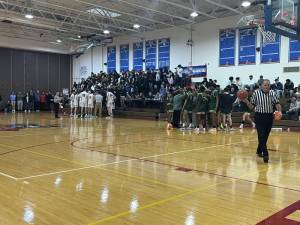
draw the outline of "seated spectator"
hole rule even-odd
[[[279,81],[279,77],[275,79],[275,83],[272,85],[272,89],[275,91],[279,98],[281,98],[283,95],[283,84]]]
[[[287,115],[290,116],[298,116],[300,112],[300,99],[296,99],[296,97],[292,97],[289,110],[287,111]]]
[[[248,80],[246,84],[245,83],[244,88],[246,88],[250,90],[250,92],[254,92],[253,91],[256,83],[253,78],[253,75],[250,75]]]
[[[236,77],[235,85],[239,88],[237,89],[242,89],[243,87],[243,85],[240,79],[240,77]]]
[[[295,97],[298,99],[300,99],[300,85],[299,83],[298,87],[296,87],[294,91],[295,93]]]
[[[289,79],[287,79],[285,84],[284,85],[284,93],[285,97],[292,97],[292,96],[294,92],[294,83]]]
[[[263,75],[260,75],[260,77],[257,83],[258,86],[262,86],[261,85],[264,79]]]

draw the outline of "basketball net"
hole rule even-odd
[[[242,17],[238,23],[238,26],[253,26],[257,27],[261,34],[263,39],[263,45],[265,45],[269,43],[272,43],[276,41],[276,34],[270,31],[266,31],[265,28],[264,22],[266,22],[262,19],[255,19],[255,16],[253,15],[249,15],[251,16],[246,16]]]

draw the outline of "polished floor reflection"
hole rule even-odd
[[[99,224],[120,225],[251,225],[259,224],[282,225],[277,222],[261,222],[300,200],[300,133],[273,132],[268,143],[270,150],[270,164],[264,164],[261,158],[257,158],[255,154],[257,144],[255,131],[247,130],[228,133],[204,133],[196,134],[192,132],[166,131],[164,122],[127,119],[111,119],[83,120],[64,117],[58,120],[53,119],[53,114],[0,114],[0,225],[21,225],[26,224],[49,225],[95,225]],[[288,216],[290,221],[296,221],[300,224],[300,217],[295,213]]]

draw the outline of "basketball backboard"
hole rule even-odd
[[[300,15],[299,9],[300,0],[268,0],[265,6],[265,29],[281,35],[300,40],[300,22],[298,23]]]

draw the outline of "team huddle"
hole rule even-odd
[[[168,119],[168,128],[195,129],[195,131],[206,131],[208,124],[211,124],[211,131],[215,131],[219,129],[235,130],[232,126],[232,118],[231,114],[233,109],[233,104],[235,103],[239,104],[243,114],[240,129],[244,128],[245,121],[247,120],[251,123],[253,128],[255,128],[255,123],[251,120],[250,115],[251,110],[249,108],[245,103],[237,98],[237,90],[232,89],[228,86],[223,91],[219,87],[215,88],[210,86],[207,90],[203,85],[195,89],[177,89],[173,94],[169,94],[167,107]],[[250,99],[248,91],[242,90],[247,93],[247,97]]]
[[[102,109],[103,97],[100,93],[100,92],[87,91],[83,90],[82,92],[77,92],[73,91],[70,97],[70,102],[71,114],[69,115],[76,117],[78,116],[82,118],[96,118],[97,116],[101,117],[102,113]],[[108,115],[108,117],[113,117],[113,110],[115,107],[115,101],[116,97],[112,92],[108,91],[106,93],[106,104]]]

